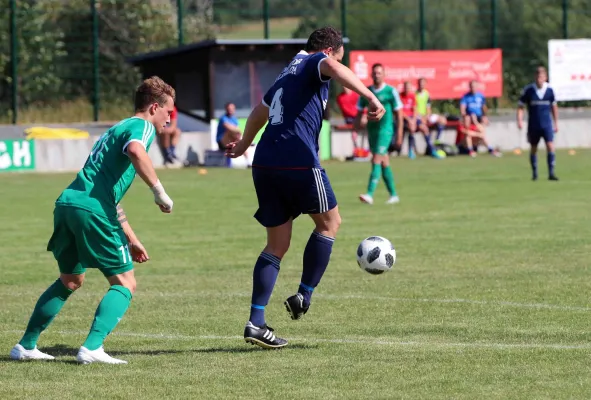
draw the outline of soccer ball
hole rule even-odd
[[[396,260],[396,251],[390,241],[382,237],[376,236],[372,236],[363,240],[359,245],[357,251],[357,262],[360,268],[371,274],[377,275],[391,270]]]

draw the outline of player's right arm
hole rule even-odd
[[[364,119],[365,114],[364,112],[368,105],[368,100],[364,97],[360,96],[358,100],[357,107],[358,111],[354,121],[354,129],[359,130],[357,131],[364,129],[366,126],[367,121]]]
[[[226,156],[233,158],[237,158],[244,154],[258,133],[269,119],[269,107],[261,102],[252,110],[247,120],[241,140],[228,144],[226,152]]]
[[[352,90],[368,100],[368,119],[373,120],[380,120],[386,111],[383,106],[376,97],[351,70],[337,61],[328,57],[321,60],[319,68],[321,75],[332,78],[344,86]]]
[[[519,130],[523,130],[524,108],[528,101],[527,100],[527,87],[522,90],[522,92],[518,102],[517,115],[517,126]]]
[[[462,117],[465,117],[467,114],[467,101],[466,96],[463,96],[460,101],[460,113]]]
[[[153,191],[155,202],[160,208],[162,212],[168,213],[172,212],[173,202],[167,194],[159,180],[154,168],[151,160],[142,142],[138,141],[132,141],[125,147],[125,153],[129,158],[139,176],[148,186]]]

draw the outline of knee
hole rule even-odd
[[[289,249],[290,245],[290,240],[284,240],[269,242],[264,250],[264,252],[271,254],[279,258],[279,259],[283,259],[283,258]]]
[[[135,293],[137,287],[137,283],[134,277],[133,279],[126,280],[126,281],[121,283],[121,287],[122,286],[126,288],[133,294]]]
[[[75,291],[81,287],[83,283],[85,278],[84,274],[79,274],[81,275],[73,275],[63,276],[65,275],[60,276],[60,279],[63,284],[66,288],[70,290]]]
[[[337,212],[330,218],[325,220],[320,223],[316,226],[317,231],[326,235],[335,238],[342,222],[340,214]]]

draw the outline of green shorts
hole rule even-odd
[[[129,252],[127,240],[119,223],[114,223],[107,218],[79,208],[68,206],[56,206],[54,210],[54,230],[51,238],[48,243],[47,250],[53,252],[61,273],[68,274],[83,274],[87,268],[97,268],[107,277],[123,273],[133,269],[133,263]]]
[[[378,133],[368,133],[368,139],[371,153],[375,155],[388,155],[388,149],[392,141],[394,135],[393,132],[382,132]]]

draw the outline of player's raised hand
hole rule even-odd
[[[249,146],[247,143],[242,140],[240,140],[235,142],[229,143],[226,147],[225,155],[228,157],[232,158],[236,158],[241,156],[245,153]]]
[[[375,97],[374,97],[369,100],[368,111],[367,116],[368,120],[374,121],[378,121],[381,119],[385,112],[385,108],[384,107],[379,100]]]
[[[133,261],[140,263],[144,263],[150,259],[146,250],[142,244],[138,241],[133,243],[129,243],[129,250],[131,254]]]
[[[155,202],[159,207],[162,212],[167,213],[172,213],[173,203],[172,199],[168,196],[159,180],[151,189],[154,195]]]

